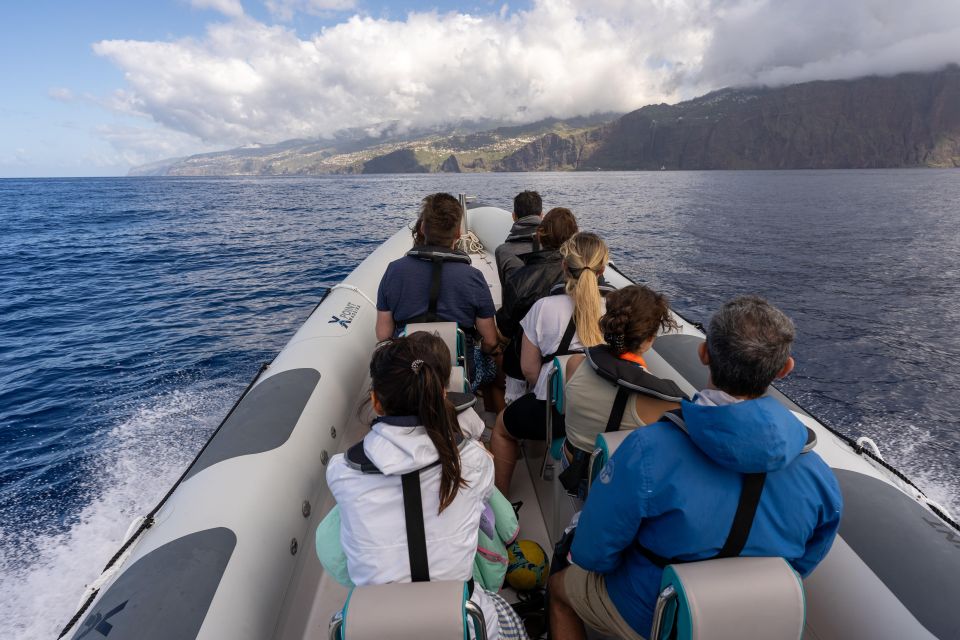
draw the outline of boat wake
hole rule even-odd
[[[104,446],[85,466],[82,474],[89,486],[89,501],[70,516],[59,531],[39,534],[29,533],[38,529],[21,522],[6,521],[0,527],[0,613],[13,637],[26,640],[55,638],[75,611],[86,585],[95,580],[118,548],[131,522],[151,509],[188,465],[212,430],[222,418],[239,392],[235,384],[223,380],[158,395],[143,403],[110,429],[102,439]]]
[[[906,424],[898,425],[897,429],[888,429],[873,435],[871,426],[866,425],[854,430],[870,436],[875,440],[885,461],[904,473],[929,498],[947,511],[955,522],[960,518],[960,494],[957,489],[960,485],[960,472],[951,462],[951,458],[956,452],[946,448],[927,429],[921,428],[912,422]]]

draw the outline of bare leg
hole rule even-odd
[[[501,412],[505,407],[505,375],[503,371],[503,355],[500,354],[494,357],[497,369],[497,374],[495,379],[491,385],[491,398],[494,409],[497,413]]]
[[[586,633],[584,624],[570,604],[565,591],[564,580],[566,568],[551,576],[548,583],[549,595],[549,616],[551,636],[554,640],[586,640]]]
[[[490,444],[494,459],[495,475],[495,485],[504,496],[508,496],[513,473],[518,455],[519,443],[507,432],[503,420],[503,410],[497,416],[491,437]]]

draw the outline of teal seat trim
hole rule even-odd
[[[563,453],[563,445],[565,438],[561,437],[553,440],[551,444],[550,450],[550,454],[553,459],[559,461]]]
[[[463,634],[464,640],[469,640],[468,616],[466,610],[466,603],[469,598],[469,594],[468,583],[465,582],[463,589],[463,604],[462,608],[463,624]],[[479,638],[479,631],[474,627],[475,637]]]
[[[347,617],[348,609],[352,595],[355,587],[350,589],[342,609],[342,618],[340,630],[340,640],[344,640],[347,636],[346,631]]]
[[[551,393],[554,404],[559,413],[564,414],[565,410],[564,377],[563,367],[559,359],[555,357],[552,364],[556,371],[555,375],[551,378]]]
[[[599,434],[595,442],[595,448],[599,449],[600,453],[593,467],[593,475],[592,480],[596,479],[600,472],[606,464],[610,457],[608,446],[603,434]]]
[[[650,640],[665,640],[670,637],[679,640],[692,640],[692,622],[686,595],[682,582],[678,578],[672,566],[668,565],[664,570],[661,578],[660,593],[668,586],[673,586],[676,592],[676,598],[668,604],[664,614],[664,623],[659,638]],[[672,631],[676,623],[676,632]]]

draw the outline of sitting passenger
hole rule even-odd
[[[666,412],[679,407],[678,400],[686,396],[675,384],[649,375],[643,355],[651,348],[658,332],[678,328],[671,316],[666,297],[642,285],[631,285],[606,295],[606,313],[600,318],[600,327],[607,344],[589,348],[590,360],[586,356],[576,355],[567,361],[565,392],[566,406],[565,417],[566,435],[564,468],[571,464],[575,467],[560,477],[567,490],[574,491],[586,476],[587,463],[600,433],[622,429],[631,429],[655,422]],[[635,389],[640,388],[646,391],[637,392],[617,385],[617,380],[625,380]],[[622,405],[616,402],[619,393],[625,401]]]
[[[504,243],[495,248],[495,259],[501,286],[505,286],[510,273],[523,265],[519,255],[539,250],[536,238],[536,231],[541,221],[542,209],[542,198],[536,191],[523,191],[514,197],[513,212],[514,223]]]
[[[520,349],[522,342],[521,320],[536,301],[549,295],[552,286],[563,281],[562,257],[559,250],[562,245],[577,232],[577,222],[572,212],[565,208],[553,208],[545,215],[536,233],[541,250],[519,255],[524,265],[511,272],[504,285],[501,306],[495,315],[498,329],[510,342],[504,354],[503,369],[507,376],[508,398],[512,386],[519,386],[510,379],[520,383],[522,390],[511,398],[520,397],[525,391],[525,383],[520,365]]]
[[[521,366],[527,382],[534,391],[520,397],[498,414],[491,441],[495,464],[497,488],[507,496],[518,454],[519,439],[543,440],[545,436],[547,380],[554,356],[570,354],[603,342],[599,324],[603,303],[598,283],[610,256],[605,243],[596,234],[580,232],[576,234],[561,247],[566,291],[537,300],[520,323],[523,330],[521,353]],[[553,409],[554,438],[564,436],[562,416]]]
[[[709,384],[692,402],[682,401],[682,415],[633,431],[615,452],[593,485],[579,520],[571,551],[574,564],[550,577],[550,623],[555,639],[585,638],[584,622],[605,634],[634,640],[648,635],[664,565],[733,556],[781,556],[805,578],[827,554],[837,532],[843,500],[832,471],[816,453],[803,453],[809,436],[804,425],[774,397],[763,397],[772,380],[786,376],[795,366],[789,351],[794,338],[794,325],[783,313],[758,297],[740,297],[729,302],[711,319],[706,342],[699,346],[699,359],[710,368]],[[741,507],[754,515],[743,528],[730,526]]]
[[[376,336],[379,341],[399,334],[401,329],[409,322],[454,321],[470,335],[475,329],[483,341],[483,349],[487,354],[498,348],[498,337],[494,319],[495,309],[488,285],[480,271],[469,264],[469,256],[453,250],[460,235],[462,211],[458,200],[449,194],[437,193],[423,199],[420,217],[420,229],[425,239],[425,245],[415,247],[415,255],[408,255],[389,264],[379,285],[377,300]],[[431,256],[442,256],[443,262],[434,263]],[[434,283],[435,269],[439,269],[439,283]]]
[[[493,489],[493,468],[489,453],[475,440],[462,438],[451,404],[445,400],[445,386],[450,374],[449,355],[439,360],[418,352],[414,345],[423,340],[434,340],[444,349],[441,339],[428,334],[392,340],[375,351],[370,365],[372,406],[379,417],[360,445],[331,458],[326,474],[328,485],[339,506],[341,523],[340,540],[346,555],[350,581],[359,586],[419,580],[471,580],[481,516]],[[418,566],[408,548],[403,478],[413,473],[420,488],[426,562]],[[509,633],[507,629],[523,628],[512,615],[512,609],[497,596],[475,585],[471,598],[483,610],[490,638],[526,637],[521,633]]]

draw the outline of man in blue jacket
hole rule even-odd
[[[807,439],[806,427],[776,399],[763,396],[772,381],[787,375],[795,365],[790,350],[794,337],[793,323],[779,310],[758,297],[739,297],[725,304],[711,321],[706,342],[700,345],[699,356],[710,372],[709,387],[681,407],[687,433],[667,419],[635,430],[620,446],[595,482],[579,520],[571,552],[574,564],[550,578],[552,638],[561,640],[585,638],[584,621],[604,634],[632,640],[648,636],[664,564],[714,558],[725,546],[747,477],[764,473],[758,505],[740,556],[783,556],[801,576],[807,576],[826,555],[838,530],[843,498],[833,472],[816,453],[802,453]]]

